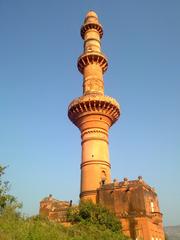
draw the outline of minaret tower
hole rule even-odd
[[[79,97],[71,102],[68,109],[68,115],[71,121],[78,127],[81,132],[82,157],[81,164],[81,185],[80,196],[81,200],[91,199],[95,203],[97,190],[102,184],[111,183],[110,168],[111,168],[109,156],[108,137],[108,130],[120,116],[120,106],[116,100],[108,96],[104,96],[104,84],[103,75],[107,69],[108,63],[106,56],[101,51],[101,43],[100,41],[103,35],[103,30],[101,24],[99,23],[97,14],[93,11],[89,11],[86,16],[83,24],[81,28],[81,36],[84,40],[84,52],[78,59],[77,65],[79,70],[83,76],[83,96]]]

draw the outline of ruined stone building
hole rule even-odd
[[[120,107],[118,103],[114,98],[104,95],[104,86],[103,75],[108,67],[108,60],[101,50],[101,39],[103,35],[103,29],[95,12],[89,11],[86,16],[83,24],[81,28],[81,36],[84,41],[84,52],[78,59],[77,65],[80,72],[83,76],[83,95],[71,102],[68,109],[68,117],[79,129],[81,133],[82,156],[81,163],[81,182],[80,199],[85,200],[89,199],[96,203],[100,203],[115,213],[121,222],[124,234],[135,240],[141,239],[148,240],[164,240],[164,233],[162,223],[162,214],[159,207],[157,195],[154,189],[144,182],[140,175],[137,180],[130,181],[126,178],[121,182],[111,180],[111,166],[109,156],[108,133],[110,127],[117,121],[120,116]],[[70,204],[69,202],[63,202],[56,200],[50,196],[41,201],[40,206],[40,214],[61,222],[66,222],[66,211]]]

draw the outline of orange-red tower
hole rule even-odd
[[[70,104],[68,110],[68,115],[71,121],[80,129],[82,142],[81,179],[81,184],[80,197],[82,200],[86,199],[90,199],[95,202],[96,202],[97,189],[103,184],[111,183],[110,167],[111,168],[109,156],[108,137],[108,130],[120,116],[120,106],[116,100],[108,96],[104,96],[104,86],[103,75],[107,69],[108,63],[106,56],[101,51],[101,43],[100,41],[103,35],[103,30],[101,25],[95,12],[89,11],[86,16],[82,27],[81,28],[81,35],[84,40],[84,53],[79,57],[77,65],[79,70],[83,75],[83,96],[73,100]]]

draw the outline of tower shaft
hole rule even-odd
[[[84,40],[84,53],[79,57],[77,65],[79,70],[83,75],[83,96],[80,97],[72,101],[69,106],[68,115],[70,119],[81,131],[82,158],[81,163],[81,184],[80,197],[82,200],[86,199],[90,199],[96,203],[96,199],[97,189],[103,184],[111,182],[110,170],[111,166],[110,165],[108,141],[108,130],[118,118],[120,114],[120,109],[119,105],[115,99],[104,95],[104,86],[103,73],[107,70],[108,64],[107,58],[105,56],[101,51],[101,44],[100,40],[103,34],[103,30],[101,25],[95,12],[91,11],[86,16],[83,26],[81,28],[81,35]]]

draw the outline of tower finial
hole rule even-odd
[[[89,11],[88,11],[85,17],[84,23],[86,24],[87,23],[93,23],[91,22],[97,23],[98,21],[98,17],[96,13],[92,10],[91,10]]]
[[[92,11],[89,11],[86,16],[84,23],[81,28],[81,35],[84,40],[84,53],[79,57],[78,62],[78,68],[80,72],[84,75],[83,94],[85,95],[93,93],[94,94],[99,94],[103,95],[104,93],[103,73],[107,70],[108,65],[108,61],[105,55],[102,53],[101,48],[101,39],[103,35],[103,29],[99,21],[96,13]]]

